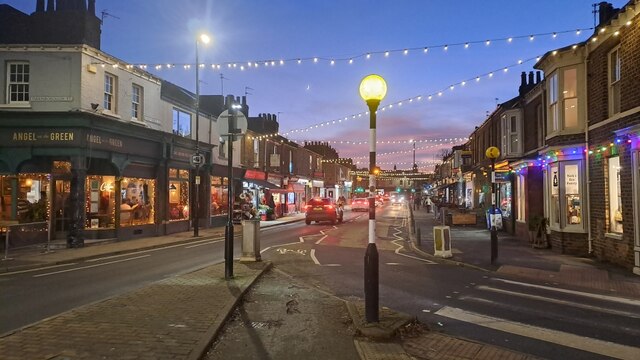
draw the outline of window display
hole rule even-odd
[[[228,214],[228,183],[227,178],[224,178],[215,176],[211,176],[211,216],[220,215],[224,215]]]
[[[180,170],[172,168],[169,171],[169,190],[168,188],[169,196],[168,195],[169,203],[169,220],[172,221],[185,220],[189,219],[189,170]]]
[[[22,223],[43,222],[48,220],[50,215],[50,203],[48,197],[50,183],[48,175],[36,173],[32,174],[22,173],[18,177],[12,176],[0,176],[0,220],[17,220]],[[14,183],[17,188],[17,198],[15,199],[17,206],[17,219],[12,219],[12,206],[13,200],[12,195]]]
[[[132,178],[123,178],[121,182],[121,195],[120,218],[120,224],[123,226],[150,224],[154,223],[155,184],[155,180],[150,179]]]
[[[86,227],[90,229],[110,228],[114,228],[115,224],[115,176],[87,176],[86,185],[86,204],[85,208],[86,214]]]
[[[613,157],[608,159],[608,170],[609,178],[608,176],[609,194],[609,210],[610,222],[609,231],[615,233],[623,233],[623,219],[622,204],[620,170],[621,172],[620,157]]]

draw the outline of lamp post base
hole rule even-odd
[[[379,258],[377,248],[375,243],[369,243],[365,252],[364,267],[364,276],[365,282],[364,286],[365,294],[365,310],[366,320],[368,323],[379,322]]]
[[[233,244],[234,238],[234,229],[233,224],[227,224],[225,228],[225,247],[224,251],[225,255],[225,279],[229,280],[233,278],[233,256],[234,248]]]
[[[498,256],[498,232],[496,226],[492,226],[491,229],[491,264],[495,264],[494,263]]]

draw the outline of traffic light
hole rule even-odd
[[[400,192],[401,191],[400,187],[397,187],[396,190],[398,192]]]
[[[411,192],[414,193],[415,193],[415,189],[411,189]]]
[[[364,189],[361,187],[357,187],[355,190],[356,193],[360,193],[364,192]]]

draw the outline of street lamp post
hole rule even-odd
[[[485,153],[487,158],[491,159],[492,175],[492,191],[494,195],[494,202],[492,205],[491,214],[489,214],[490,220],[492,214],[495,220],[496,215],[497,217],[498,196],[496,188],[495,169],[495,160],[500,156],[500,152],[498,148],[493,146],[488,148]],[[491,220],[491,264],[495,264],[494,263],[498,256],[498,241],[497,228],[495,222]]]
[[[195,66],[196,82],[195,111],[196,115],[196,127],[195,131],[196,135],[196,141],[194,161],[195,169],[195,192],[194,211],[192,211],[194,231],[192,236],[197,237],[199,236],[199,220],[200,204],[199,189],[201,181],[200,180],[200,167],[202,163],[202,159],[199,147],[199,102],[200,98],[199,63],[199,52],[198,50],[200,41],[201,42],[207,45],[210,41],[209,35],[202,34],[196,38],[195,51],[196,62]]]
[[[376,161],[376,113],[381,100],[385,97],[387,90],[387,86],[385,80],[379,75],[372,74],[367,76],[361,81],[359,89],[360,94],[367,104],[369,109],[370,121],[370,134],[369,145],[370,149],[369,174],[369,220],[368,243],[365,255],[364,264],[364,275],[365,309],[366,321],[370,323],[379,321],[379,274],[378,253],[375,238],[375,229],[376,225],[375,214],[375,199],[376,181],[375,177]]]
[[[242,106],[234,103],[230,105],[229,109],[227,143],[228,149],[227,153],[228,177],[227,181],[228,211],[227,224],[225,228],[225,245],[224,249],[225,267],[225,279],[229,280],[233,278],[233,260],[234,244],[233,209],[234,196],[233,187],[233,141],[236,139],[234,134],[238,133],[237,126],[237,110]]]

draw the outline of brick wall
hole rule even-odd
[[[577,233],[557,232],[552,230],[549,236],[550,236],[551,247],[553,251],[563,254],[582,256],[588,256],[588,235],[583,233]]]
[[[636,113],[589,131],[589,143],[594,152],[589,158],[590,227],[594,256],[602,261],[608,261],[632,269],[634,262],[634,231],[633,196],[634,192],[632,178],[633,173],[632,152],[629,145],[623,142],[619,145],[609,146],[616,139],[613,131],[640,124],[640,114]],[[621,71],[621,112],[640,106],[640,43],[640,17],[636,16],[631,26],[620,29],[620,35],[609,39],[592,51],[589,56],[587,73],[589,126],[603,122],[609,118],[608,91],[608,53],[616,46],[620,45]],[[622,237],[607,236],[610,227],[609,210],[608,157],[620,156],[622,209],[624,220]],[[604,146],[607,150],[596,152]]]

